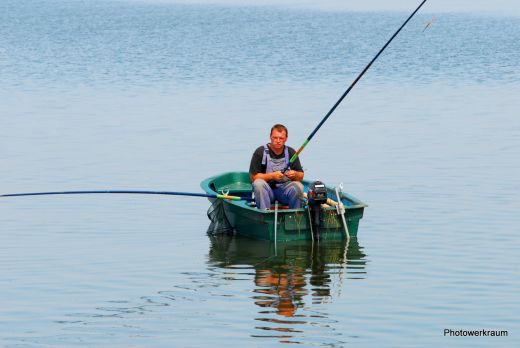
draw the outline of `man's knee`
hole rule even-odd
[[[290,187],[297,195],[298,196],[303,196],[304,188],[302,183],[297,181],[294,181],[290,183]]]
[[[272,190],[269,185],[265,180],[261,179],[256,179],[252,185],[256,204],[259,209],[269,209],[273,198],[273,194]]]
[[[294,209],[302,208],[301,207],[301,200],[303,197],[303,187],[302,183],[294,181],[294,182],[289,183],[287,187],[285,192],[288,202],[289,208]]]
[[[268,183],[265,180],[261,179],[255,179],[253,183],[252,182],[253,190],[257,191],[258,190],[264,190],[268,187],[269,187]]]

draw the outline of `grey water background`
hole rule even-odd
[[[400,34],[300,155],[308,178],[336,185],[343,181],[346,191],[369,204],[361,221],[358,240],[347,246],[340,243],[310,250],[308,245],[279,245],[236,239],[211,239],[206,235],[208,202],[201,198],[111,195],[57,196],[1,199],[0,206],[0,347],[123,347],[282,346],[290,342],[306,346],[414,347],[418,346],[513,347],[520,343],[519,194],[520,18],[471,13],[431,13],[427,6]],[[0,193],[89,189],[139,189],[201,192],[199,182],[222,171],[247,170],[252,150],[267,141],[270,125],[280,121],[289,127],[289,144],[298,147],[355,77],[408,15],[403,12],[359,12],[261,7],[174,4],[163,2],[108,1],[1,1],[0,8]],[[509,330],[509,337],[443,337],[444,329]],[[435,19],[427,30],[422,30],[434,15]]]

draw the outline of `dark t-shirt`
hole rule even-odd
[[[250,175],[254,175],[258,173],[266,173],[266,165],[262,165],[262,161],[264,153],[264,146],[260,146],[254,151],[251,161],[249,171]],[[299,157],[291,165],[291,169],[297,171],[303,172]],[[269,153],[272,159],[283,158],[284,156],[284,151],[280,155],[276,155],[269,147]],[[288,146],[289,159],[294,155],[296,151],[292,148]]]

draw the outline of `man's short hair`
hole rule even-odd
[[[286,127],[284,125],[280,124],[275,124],[271,129],[270,135],[271,133],[272,135],[273,130],[279,131],[280,132],[285,131],[287,137],[288,135],[288,131]]]

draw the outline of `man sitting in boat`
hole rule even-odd
[[[301,182],[304,176],[304,173],[298,157],[288,170],[282,173],[282,170],[288,166],[290,158],[297,152],[289,146],[285,146],[288,136],[288,132],[286,126],[279,124],[275,124],[271,129],[270,138],[271,142],[256,149],[251,160],[249,172],[253,186],[254,195],[257,208],[262,209],[270,209],[271,205],[275,200],[283,204],[287,204],[290,209],[296,209],[301,207],[301,202],[303,195],[303,186]]]

